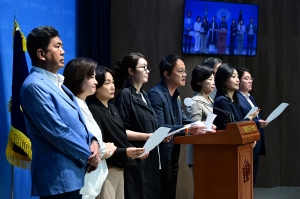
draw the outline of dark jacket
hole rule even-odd
[[[264,129],[259,127],[259,118],[261,118],[260,114],[258,114],[258,119],[257,117],[252,120],[255,121],[255,122],[260,133],[260,140],[257,141],[256,145],[253,150],[253,155],[256,156],[261,155],[265,155],[266,153],[265,146],[264,133]],[[247,100],[243,95],[242,93],[238,92],[237,95],[239,100],[239,104],[242,115],[242,116],[246,116],[251,109],[252,108],[248,101]],[[257,105],[255,101],[253,96],[250,96],[250,100],[252,101],[253,105],[257,107]]]
[[[187,124],[194,122],[193,120],[188,120],[182,108],[182,106],[181,101],[179,95],[178,98],[178,106],[177,106],[179,114],[177,117],[181,119],[179,123],[175,123],[174,119],[173,106],[171,102],[169,100],[169,91],[166,85],[162,80],[160,83],[151,89],[148,93],[149,99],[151,103],[151,105],[154,110],[156,114],[158,125],[160,127],[166,127],[171,128],[171,131],[173,131],[183,127],[186,123]],[[170,159],[173,146],[173,138],[170,142],[166,143],[161,143],[160,146],[160,152],[161,162],[162,168],[166,168],[167,165]]]
[[[149,100],[146,93],[142,90],[139,92],[128,82],[125,87],[118,95],[115,100],[115,104],[119,112],[124,124],[126,130],[131,130],[136,132],[149,133],[153,133],[157,128],[156,114],[152,108]],[[159,154],[158,147],[153,148],[145,160],[137,159],[137,166],[129,168],[128,167],[124,170],[124,174],[126,180],[130,182],[126,187],[127,187],[129,191],[125,192],[125,198],[150,199],[156,199],[160,198],[160,189],[161,187],[159,163]],[[143,147],[146,141],[128,141],[133,145],[137,147]],[[145,99],[146,103],[144,102],[143,98]],[[130,183],[132,182],[137,182],[135,183]]]
[[[214,108],[213,113],[217,115],[213,123],[216,125],[218,131],[219,130],[224,130],[226,127],[226,123],[228,123],[230,122],[229,117],[229,115],[231,112],[234,118],[235,122],[245,121],[249,121],[249,118],[243,119],[244,118],[242,114],[239,106],[237,102],[231,102],[228,98],[223,95],[220,95],[216,97],[214,102],[214,106],[227,112],[229,113],[227,114],[225,113],[215,109]]]
[[[111,157],[106,160],[108,165],[110,165],[122,168],[126,166],[135,165],[136,161],[127,157],[126,152],[126,148],[133,146],[128,142],[125,128],[118,112],[115,106],[109,103],[111,114],[108,108],[103,105],[101,101],[96,98],[95,96],[91,96],[87,101],[88,102],[88,106],[95,120],[99,126],[102,132],[103,140],[105,142],[113,142],[117,148],[115,152]]]
[[[115,100],[115,104],[119,112],[124,124],[125,129],[127,129],[138,132],[148,133],[152,133],[158,128],[156,119],[156,115],[154,111],[151,106],[151,104],[146,93],[141,89],[141,93],[137,92],[135,88],[128,82],[125,87],[118,95]],[[139,147],[143,147],[146,141],[130,141],[134,146]],[[142,99],[141,95],[142,93],[145,100],[146,100],[147,104]]]

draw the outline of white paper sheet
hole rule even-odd
[[[214,113],[209,113],[207,116],[205,123],[206,130],[205,128],[204,130],[208,131],[212,131],[212,129],[211,128],[214,120],[217,115],[213,114]]]
[[[189,128],[194,125],[205,126],[203,122],[199,121],[186,125],[182,128],[176,130],[167,134],[165,137],[167,137],[175,134],[178,133],[183,130]]]
[[[164,127],[160,127],[152,134],[143,147],[145,150],[145,151],[142,155],[138,156],[141,157],[143,156],[149,152],[157,146],[157,145],[161,143],[166,136],[170,130],[170,128]]]
[[[258,107],[252,107],[252,108],[247,114],[244,118],[245,119],[246,118],[252,113],[256,111],[257,111]]]
[[[266,121],[269,122],[270,122],[279,116],[289,104],[287,103],[282,103],[267,117]]]

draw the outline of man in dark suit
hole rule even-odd
[[[254,37],[257,31],[257,28],[255,24],[253,24],[253,19],[251,16],[250,21],[250,23],[246,26],[247,40],[247,49],[246,53],[248,56],[249,52],[249,47],[250,49],[250,55],[251,55],[253,51],[253,47]]]
[[[31,167],[32,185],[32,196],[41,196],[41,199],[73,199],[79,197],[79,189],[83,187],[85,173],[96,169],[100,161],[99,152],[99,147],[96,139],[87,129],[84,118],[77,103],[76,99],[72,92],[63,85],[64,77],[57,73],[59,69],[64,67],[64,55],[63,44],[59,37],[57,30],[49,26],[42,26],[32,30],[27,39],[27,48],[33,65],[30,74],[25,80],[21,89],[21,106],[24,114],[27,131],[32,144],[32,163]]]
[[[254,99],[255,98],[248,93],[252,90],[252,86],[253,78],[252,78],[249,70],[245,68],[237,68],[237,71],[239,75],[240,82],[239,91],[237,94],[239,102],[240,109],[243,117],[250,111],[252,107],[257,107],[257,105]],[[264,129],[268,124],[269,123],[263,120],[262,120],[260,115],[259,113],[257,117],[252,120],[255,121],[255,122],[260,133],[260,140],[258,140],[253,150],[253,182],[255,183],[256,178],[257,174],[259,161],[259,156],[262,155],[266,155],[265,146],[264,133]]]
[[[222,21],[219,25],[219,29],[228,30],[228,24],[227,24],[225,16],[222,16]]]
[[[188,119],[183,111],[180,96],[177,88],[185,85],[187,73],[184,62],[182,60],[178,55],[169,55],[162,59],[159,67],[160,69],[160,76],[162,81],[148,92],[149,99],[156,114],[158,125],[159,127],[163,126],[169,128],[173,131],[182,128],[186,124],[192,123],[193,121]],[[178,167],[178,163],[180,151],[180,145],[174,144],[172,137],[169,142],[160,143],[161,173],[162,199],[175,199],[176,195],[176,191]],[[204,127],[196,125],[189,129],[189,132],[194,133],[201,133]]]

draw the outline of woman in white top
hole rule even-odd
[[[100,199],[99,194],[101,190],[102,185],[108,174],[108,170],[107,165],[105,159],[109,158],[113,154],[116,149],[113,143],[104,143],[102,140],[102,134],[100,129],[93,117],[87,106],[85,101],[87,96],[95,94],[97,82],[95,78],[95,70],[98,64],[94,60],[87,58],[83,58],[79,57],[72,60],[67,64],[64,70],[64,78],[65,76],[64,84],[76,97],[77,101],[85,120],[87,128],[97,139],[99,144],[100,150],[100,156],[101,160],[99,164],[97,169],[90,173],[86,173],[84,181],[84,186],[80,191],[81,196],[82,194],[82,199],[92,199],[96,198],[96,197]]]
[[[196,53],[200,53],[200,37],[201,21],[201,17],[199,16],[197,16],[196,21],[194,24],[194,35],[195,41],[194,52]]]

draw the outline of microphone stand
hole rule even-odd
[[[219,108],[212,105],[199,100],[197,100],[191,99],[194,101],[202,104],[206,106],[208,106],[219,111],[225,113],[228,117],[229,115],[230,122],[233,123],[235,122],[233,114],[230,112],[225,111]]]

